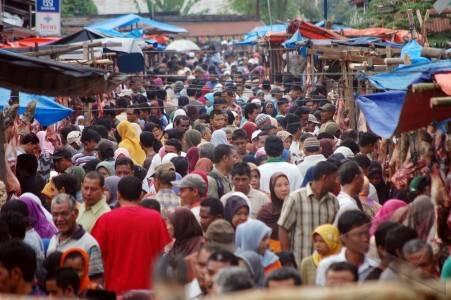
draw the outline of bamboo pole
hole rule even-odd
[[[348,66],[348,62],[344,61],[341,61],[342,76],[344,80],[344,85],[345,103],[345,107],[348,112],[348,114],[350,121],[350,126],[353,130],[357,128],[356,115],[355,102],[353,96],[353,90],[352,75],[349,74]]]
[[[412,85],[412,91],[413,93],[417,93],[425,91],[438,90],[440,87],[435,83],[418,83]]]
[[[122,43],[118,42],[85,42],[85,43],[78,45],[69,46],[61,47],[60,46],[53,48],[31,52],[28,52],[22,53],[29,56],[37,57],[42,56],[59,55],[75,51],[81,49],[85,47],[90,48],[101,47],[115,47],[122,46]]]
[[[430,100],[430,102],[431,108],[446,107],[447,107],[451,106],[451,97],[432,97]]]

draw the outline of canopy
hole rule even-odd
[[[104,70],[87,67],[76,66],[57,62],[53,60],[41,58],[34,58],[21,54],[14,53],[6,50],[0,50],[0,87],[31,93],[52,96],[75,96],[94,95],[110,91],[126,78],[123,74],[111,74]]]
[[[54,98],[42,96],[23,93],[19,93],[19,115],[24,113],[29,102],[36,101],[36,106],[35,117],[41,125],[46,126],[53,124],[67,117],[72,113],[72,109],[66,107],[56,102]],[[8,102],[10,98],[10,90],[0,88],[0,109],[3,110],[5,106],[9,106]]]
[[[260,26],[255,28],[244,36],[244,40],[237,43],[235,43],[235,45],[242,46],[249,46],[256,45],[258,41],[258,39],[267,35],[268,33],[273,32],[286,32],[287,28],[287,24],[272,24],[274,25],[270,25]]]
[[[391,42],[384,41],[383,39],[375,37],[356,37],[358,38],[354,38],[343,40],[334,40],[333,43],[336,44],[349,46],[366,47],[373,46],[386,48],[385,47],[399,48],[403,48],[402,44]]]
[[[200,49],[198,45],[191,41],[190,40],[180,39],[181,40],[176,40],[172,42],[167,46],[165,50],[168,51],[186,52],[195,51],[199,51]]]
[[[386,40],[392,40],[398,43],[404,43],[409,34],[409,30],[397,30],[385,28],[373,28],[359,29],[355,29],[349,28],[351,29],[343,29],[342,34],[347,37],[367,37],[369,36],[382,38]]]
[[[296,31],[291,38],[282,43],[282,46],[285,48],[291,49],[295,49],[297,45],[297,43],[303,40],[303,38],[300,32],[298,31]]]

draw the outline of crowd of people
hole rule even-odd
[[[300,78],[276,76],[274,81],[263,80],[262,58],[258,53],[237,55],[232,50],[165,57],[144,83],[132,81],[94,104],[93,118],[86,118],[77,99],[70,99],[75,115],[48,127],[13,116],[5,131],[6,183],[0,182],[0,293],[74,298],[113,299],[118,296],[193,299],[252,289],[276,289],[303,286],[339,287],[373,281],[445,279],[451,277],[451,260],[447,251],[451,241],[451,181],[449,136],[434,124],[416,131],[417,141],[409,146],[416,151],[405,151],[402,137],[382,139],[360,124],[358,129],[349,128],[349,119],[343,117],[343,103],[324,81],[309,85]]]

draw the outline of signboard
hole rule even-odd
[[[36,0],[36,31],[42,36],[60,36],[61,32],[60,0]]]

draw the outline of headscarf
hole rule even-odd
[[[80,281],[80,286],[79,290],[82,292],[88,289],[92,286],[92,284],[89,278],[89,261],[90,259],[88,254],[84,249],[80,248],[69,248],[68,250],[64,251],[61,257],[60,266],[64,268],[64,263],[67,258],[70,254],[75,253],[79,254],[83,259],[83,273],[82,277]]]
[[[190,173],[194,170],[199,159],[199,149],[196,147],[192,147],[190,148],[189,148],[186,154],[186,158],[188,162],[188,173]]]
[[[105,178],[105,181],[104,185],[105,189],[109,192],[110,198],[106,200],[108,200],[108,204],[115,204],[117,201],[117,196],[118,184],[121,178],[117,176],[110,176]]]
[[[225,219],[231,223],[232,223],[232,221],[233,217],[240,208],[245,207],[246,207],[251,211],[248,199],[246,200],[247,197],[244,194],[240,193],[242,196],[238,195],[240,194],[235,194],[227,198],[224,209],[224,219]]]
[[[278,229],[277,231],[278,226],[277,222],[280,217],[284,199],[279,199],[276,195],[274,189],[275,184],[278,178],[283,177],[288,180],[287,176],[281,172],[276,172],[271,176],[269,186],[270,190],[271,202],[264,205],[261,209],[258,214],[257,219],[263,222],[272,229],[271,239],[278,240]]]
[[[161,164],[170,163],[172,159],[179,156],[180,155],[178,155],[174,153],[167,153],[162,159]]]
[[[326,139],[321,139],[319,140],[321,148],[321,154],[322,154],[327,158],[334,153],[335,140],[334,142],[334,140],[325,138]]]
[[[243,126],[242,129],[245,130],[246,133],[248,137],[249,141],[251,141],[251,139],[253,132],[257,130],[257,125],[255,123],[247,121]]]
[[[49,211],[42,205],[42,203],[41,199],[37,196],[31,193],[24,193],[20,196],[26,197],[34,201],[42,210],[48,222],[52,224],[53,226],[53,217]]]
[[[211,139],[211,143],[215,146],[217,146],[221,144],[229,144],[227,138],[226,132],[224,130],[220,129],[213,131],[213,133]]]
[[[198,130],[192,129],[190,129],[185,132],[184,137],[186,143],[188,147],[188,149],[193,147],[197,147],[201,142],[202,136],[201,138],[201,134]]]
[[[384,203],[383,205],[378,211],[374,217],[372,223],[370,230],[371,235],[373,235],[381,224],[390,220],[395,212],[397,210],[402,207],[408,206],[407,205],[404,201],[396,199],[391,199]]]
[[[212,107],[214,103],[214,94],[212,93],[207,93],[207,95],[206,93],[204,97],[207,101],[207,107]]]
[[[261,221],[249,219],[248,221],[239,225],[236,230],[235,243],[238,250],[251,251],[258,253],[259,244],[266,236],[270,236],[272,231],[270,227],[269,227]],[[272,252],[268,250],[266,250],[263,256],[262,261],[263,265],[265,268],[278,261],[278,257]]]
[[[212,170],[213,166],[213,164],[211,160],[207,158],[203,157],[205,158],[200,158],[197,162],[194,168],[194,170],[199,170],[204,171],[208,173]]]
[[[287,131],[282,131],[284,130],[277,132],[276,136],[280,138],[281,138],[282,142],[286,142],[285,141],[287,138],[293,136]]]
[[[54,150],[55,150],[54,146],[47,138],[47,131],[40,131],[36,133],[37,138],[38,137],[40,145],[41,151],[43,153],[48,153],[53,154]]]
[[[117,148],[114,153],[114,160],[117,160],[120,155],[122,155],[128,158],[131,158],[130,155],[129,151],[127,149],[123,148]]]
[[[135,130],[130,122],[125,120],[121,122],[117,125],[117,130],[122,139],[118,146],[119,148],[123,148],[127,149],[131,157],[135,164],[142,166],[146,157],[146,155],[142,148],[141,148],[139,139]]]
[[[108,172],[110,177],[111,176],[115,175],[115,173],[114,162],[104,161],[102,161],[96,165],[96,170],[97,170],[101,167],[105,168]]]
[[[338,229],[334,226],[330,224],[323,224],[315,229],[312,235],[312,239],[316,233],[323,239],[329,248],[329,252],[326,256],[322,256],[316,251],[312,254],[313,263],[317,266],[322,259],[328,256],[335,254],[339,252],[341,248],[340,239],[339,240],[340,235]]]
[[[175,242],[172,248],[169,253],[175,256],[178,255],[187,256],[191,254],[199,249],[203,240],[203,233],[201,228],[193,213],[189,209],[185,208],[178,208],[169,216],[169,220],[172,225],[174,229],[174,234]]]
[[[242,259],[247,265],[248,268],[257,287],[263,287],[265,282],[264,270],[261,256],[256,253],[252,251],[248,251],[238,250],[235,254],[238,258]]]
[[[32,194],[27,193],[19,197],[19,201],[21,201],[26,204],[28,211],[28,215],[31,221],[32,228],[33,227],[41,238],[50,238],[54,236],[57,232],[56,227],[52,223],[48,221],[43,209],[36,201],[32,199]]]
[[[405,220],[407,221],[406,225],[416,230],[419,238],[427,242],[432,227],[433,227],[435,220],[435,213],[433,204],[430,197],[425,195],[420,195],[415,198],[413,202],[408,205],[407,219]]]

